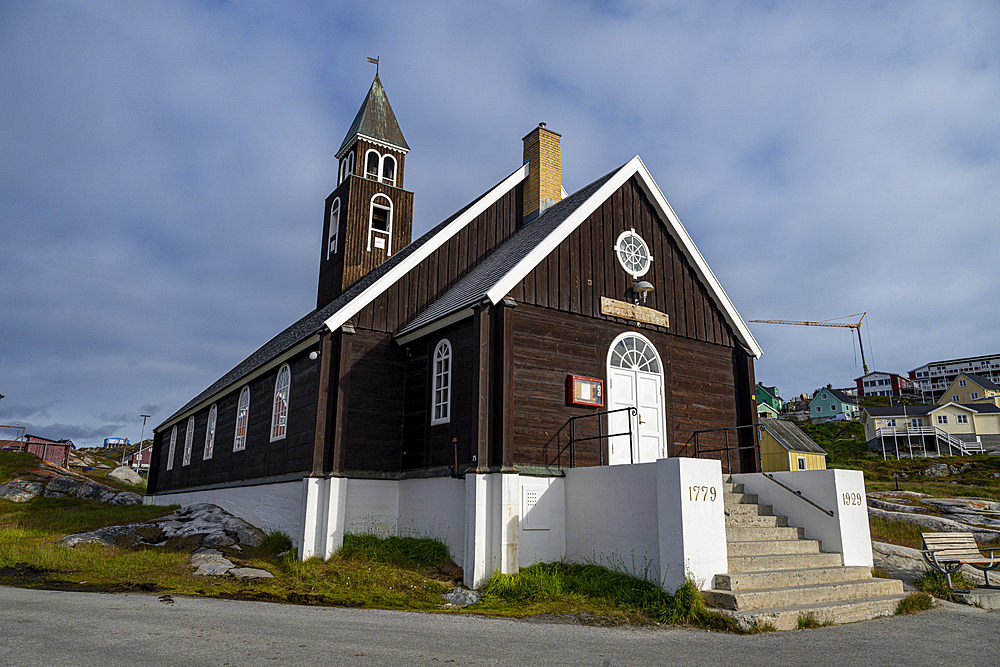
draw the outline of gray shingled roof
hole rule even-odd
[[[804,453],[826,454],[826,452],[799,427],[794,423],[789,421],[773,419],[765,419],[760,421],[760,425],[766,430],[784,447],[789,451]]]
[[[1000,391],[1000,385],[998,385],[991,380],[980,375],[968,373],[963,373],[966,377],[974,382],[984,389],[998,391]]]
[[[482,301],[489,290],[501,280],[526,256],[539,245],[616,173],[616,169],[550,207],[540,216],[513,235],[443,295],[414,317],[397,332],[397,338]]]
[[[439,234],[453,221],[499,185],[500,181],[460,210],[408,245],[366,275],[329,304],[308,314],[272,338],[214,383],[156,427],[160,428],[213,395],[238,382],[258,368],[266,364],[309,337],[323,330],[325,321],[363,292],[382,276],[403,261],[418,249]]]
[[[358,134],[362,135],[409,150],[390,105],[386,93],[377,75],[370,90],[356,116],[337,154],[338,156]]]

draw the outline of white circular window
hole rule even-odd
[[[650,250],[644,241],[633,229],[622,233],[618,238],[615,245],[615,250],[618,260],[627,273],[634,278],[641,276],[648,272],[651,262]]]

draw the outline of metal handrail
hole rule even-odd
[[[695,458],[701,458],[701,453],[726,452],[726,459],[727,473],[731,472],[731,451],[740,451],[752,449],[756,452],[756,456],[755,461],[759,463],[760,459],[760,443],[757,429],[760,425],[750,424],[745,425],[699,430],[693,432],[695,448]],[[729,431],[743,429],[746,428],[754,428],[754,444],[750,446],[741,446],[731,447],[729,440]],[[699,435],[702,433],[719,432],[721,431],[725,432],[726,438],[726,446],[722,448],[701,449]]]
[[[569,418],[571,467],[576,467],[576,456],[575,443],[593,440],[602,440],[625,435],[629,435],[630,455],[631,462],[634,463],[634,446],[631,416],[638,416],[638,411],[636,407],[627,407],[608,411],[574,416]],[[575,434],[575,424],[577,420],[604,416],[623,411],[629,411],[628,432],[604,435],[603,430],[603,421],[598,418],[598,427],[599,435],[576,439]],[[600,465],[604,466],[603,446],[599,450],[599,457]]]
[[[808,503],[823,512],[832,517],[836,515],[833,511],[825,509],[813,501],[803,496],[801,492],[790,487],[775,479],[771,473],[764,473],[764,476],[795,495],[802,500]]]

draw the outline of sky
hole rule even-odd
[[[931,361],[1000,352],[997,258],[1000,240],[1000,5],[996,0],[728,2],[420,2],[32,1],[0,1],[0,395],[0,424],[22,425],[30,433],[96,447],[107,437],[137,438],[151,429],[278,332],[314,308],[325,198],[336,184],[336,152],[375,76],[367,57],[380,57],[380,76],[408,144],[406,188],[414,191],[414,233],[420,235],[509,174],[521,164],[521,138],[540,122],[562,135],[563,185],[571,193],[639,154],[744,319],[828,320],[866,311],[863,335],[868,366],[901,374]],[[749,324],[763,351],[755,376],[788,397],[829,384],[846,388],[863,372],[852,329]]]

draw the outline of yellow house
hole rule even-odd
[[[763,421],[759,424],[760,432],[760,445],[762,472],[806,470],[826,470],[826,452],[793,422],[771,419]]]
[[[990,379],[972,373],[961,373],[945,391],[938,403],[942,405],[949,403],[966,404],[988,403],[1000,407],[1000,387]]]

